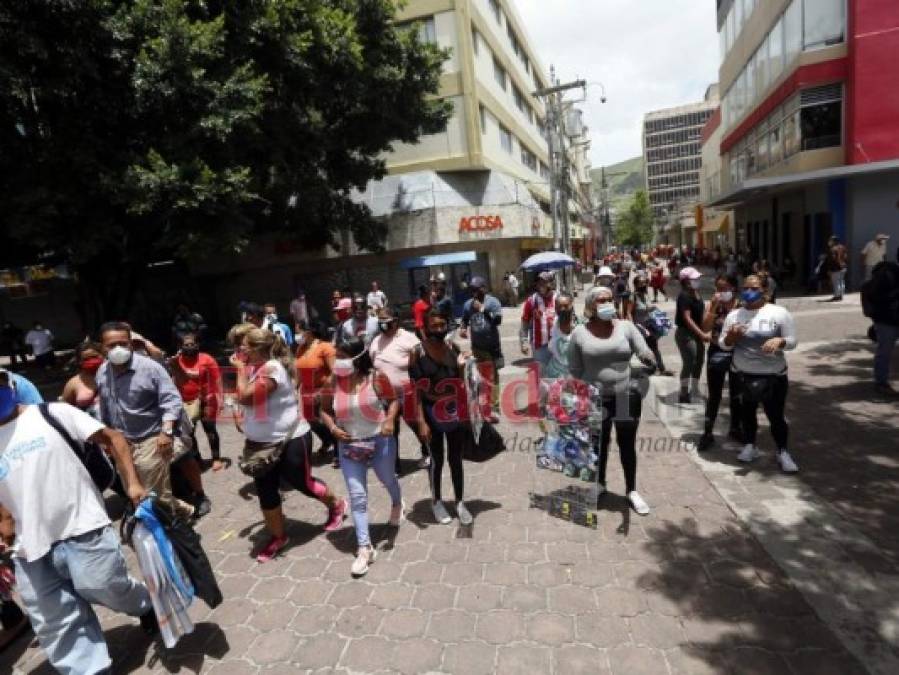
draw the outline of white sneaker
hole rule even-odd
[[[370,565],[376,560],[376,550],[370,545],[366,547],[360,548],[354,561],[351,567],[351,572],[354,577],[360,577],[366,574]]]
[[[740,462],[748,463],[752,462],[760,456],[760,451],[753,445],[747,444],[739,454],[737,458]]]
[[[457,513],[460,523],[465,526],[471,525],[473,521],[473,517],[467,508],[464,502],[460,500],[457,502],[456,507]]]
[[[405,518],[405,513],[406,507],[405,503],[402,499],[399,505],[392,507],[390,517],[388,523],[390,527],[398,528],[400,524]]]
[[[786,473],[797,473],[800,469],[787,450],[780,450],[777,456],[782,470]]]
[[[635,512],[641,515],[648,515],[650,512],[650,507],[640,495],[637,491],[632,491],[628,493],[628,498]]]
[[[442,501],[434,501],[432,504],[432,509],[436,522],[440,524],[449,524],[452,520]]]

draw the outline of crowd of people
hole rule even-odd
[[[117,471],[111,489],[133,506],[152,493],[162,507],[187,523],[202,518],[214,507],[204,489],[204,461],[198,450],[197,433],[202,427],[209,449],[212,474],[229,468],[217,427],[227,409],[244,441],[236,466],[252,480],[268,537],[254,554],[259,564],[272,560],[289,544],[280,490],[288,486],[323,504],[323,531],[335,531],[351,515],[357,548],[349,573],[364,576],[378,554],[371,537],[367,474],[371,468],[391,500],[388,526],[399,529],[405,517],[400,460],[400,422],[411,430],[417,445],[416,467],[428,471],[434,522],[470,525],[475,518],[465,501],[464,451],[471,443],[468,402],[457,391],[471,363],[481,375],[483,397],[476,404],[487,424],[496,424],[501,416],[499,374],[505,363],[500,332],[504,305],[481,276],[470,278],[459,318],[442,273],[418,289],[409,331],[376,281],[366,294],[336,289],[326,318],[299,292],[283,321],[274,303],[240,303],[240,320],[227,332],[228,374],[209,350],[209,328],[201,315],[179,305],[172,323],[170,355],[122,321],[106,322],[74,351],[75,372],[64,385],[58,401],[45,406],[36,387],[19,373],[0,369],[0,537],[14,550],[20,595],[35,631],[52,664],[62,672],[94,672],[109,659],[92,603],[139,617],[148,633],[156,629],[144,584],[129,576],[100,491],[69,446],[73,442],[112,457]],[[554,380],[587,382],[598,394],[593,402],[602,420],[593,440],[600,497],[606,492],[606,471],[613,427],[624,474],[626,495],[635,513],[647,515],[651,506],[638,490],[636,442],[645,390],[630,363],[636,357],[651,372],[670,377],[658,345],[673,326],[656,304],[677,284],[673,336],[682,360],[676,404],[693,405],[705,367],[707,394],[699,452],[715,446],[715,425],[727,385],[731,437],[743,445],[736,459],[749,464],[760,456],[756,442],[759,405],[769,420],[780,469],[789,474],[799,470],[789,448],[789,428],[784,413],[789,387],[786,353],[798,344],[792,315],[774,302],[776,283],[765,261],[744,270],[732,252],[712,261],[714,292],[707,302],[702,299],[703,275],[689,250],[618,254],[597,263],[582,316],[551,270],[538,273],[522,307],[518,344],[542,387]],[[876,386],[889,392],[889,358],[899,330],[899,264],[882,260],[871,265],[862,300],[880,342],[875,363]],[[22,339],[40,359],[38,367],[54,367],[53,335],[38,322]],[[316,436],[319,450],[343,474],[344,490],[312,475]],[[0,614],[9,635],[25,624],[24,613],[7,599]],[[443,494],[443,467],[448,464],[454,502],[450,508]],[[5,340],[20,339],[4,327]]]

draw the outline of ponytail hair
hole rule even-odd
[[[244,335],[249,348],[265,355],[270,359],[278,360],[286,371],[292,382],[296,382],[296,372],[294,358],[289,347],[282,338],[271,331],[255,327]]]

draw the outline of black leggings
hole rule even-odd
[[[666,370],[658,344],[658,337],[652,333],[648,333],[644,336],[648,347],[649,347],[655,357],[659,372]]]
[[[418,440],[419,432],[417,421],[417,414],[410,419],[405,416],[405,409],[401,409],[395,420],[394,429],[394,437],[396,440],[396,455],[395,470],[398,475],[400,472],[400,446],[399,442],[400,426],[400,421],[403,420]],[[428,456],[429,451],[426,445],[421,443],[421,455],[424,457]],[[413,415],[410,409],[409,414]]]
[[[603,416],[599,448],[596,448],[596,440],[594,436],[594,449],[599,453],[598,472],[599,483],[606,484],[606,472],[611,434],[613,423],[615,428],[620,457],[625,478],[627,493],[636,490],[636,472],[637,466],[636,447],[636,439],[642,408],[642,402],[639,394],[632,392],[625,396],[602,400]],[[620,415],[616,414],[619,400],[628,409]]]
[[[310,424],[312,430],[319,439],[321,443],[320,451],[336,446],[335,439],[325,424],[319,421],[311,421]]]
[[[5,630],[10,630],[16,626],[25,615],[15,602],[11,600],[2,600],[0,603],[0,625]]]
[[[728,381],[730,414],[731,418],[730,424],[732,430],[738,430],[741,426],[740,390],[737,374],[729,368],[713,367],[711,361],[713,354],[723,350],[714,346],[709,348],[706,370],[707,376],[708,395],[705,416],[705,432],[711,435],[717,417],[723,393],[725,377]]]
[[[779,450],[788,448],[788,425],[785,418],[785,406],[788,389],[788,380],[787,375],[772,376],[772,386],[770,394],[762,404],[765,413],[770,425],[772,435]],[[755,445],[758,424],[757,419],[758,402],[748,400],[746,396],[741,396],[741,412],[743,439],[743,443]]]
[[[279,489],[281,479],[285,480],[293,487],[309,497],[326,503],[328,488],[325,483],[311,475],[310,457],[312,445],[312,434],[308,432],[303,435],[293,439],[287,443],[276,467],[261,477],[254,478],[255,485],[260,505],[263,510],[273,510],[282,504]]]
[[[430,445],[431,463],[429,475],[432,497],[435,502],[442,499],[441,481],[445,455],[448,455],[448,460],[455,497],[458,502],[464,498],[464,472],[462,452],[465,440],[464,434],[469,433],[467,429],[462,427],[446,432],[440,430],[434,420],[431,408],[426,406],[426,418],[430,428],[432,436]]]
[[[201,418],[200,421],[210,447],[211,455],[213,460],[220,460],[220,438],[217,429],[215,420]],[[196,441],[196,427],[194,427],[192,437],[194,448],[194,453],[199,462],[201,458],[199,452],[198,445]]]

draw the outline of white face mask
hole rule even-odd
[[[132,357],[132,350],[126,347],[118,345],[110,349],[107,354],[107,358],[113,365],[125,365]]]
[[[700,279],[693,279],[689,281],[691,287],[695,290],[699,290],[700,288]]]
[[[719,292],[719,297],[720,301],[727,303],[733,299],[733,292],[729,291]]]
[[[335,360],[333,371],[337,377],[348,377],[354,373],[353,359],[349,358]]]
[[[305,345],[306,341],[305,336],[304,334],[298,334],[296,335],[295,336],[295,342],[297,347],[301,347]]]
[[[597,318],[604,321],[611,321],[617,317],[617,311],[613,304],[609,303],[607,303],[597,306],[596,313]]]

